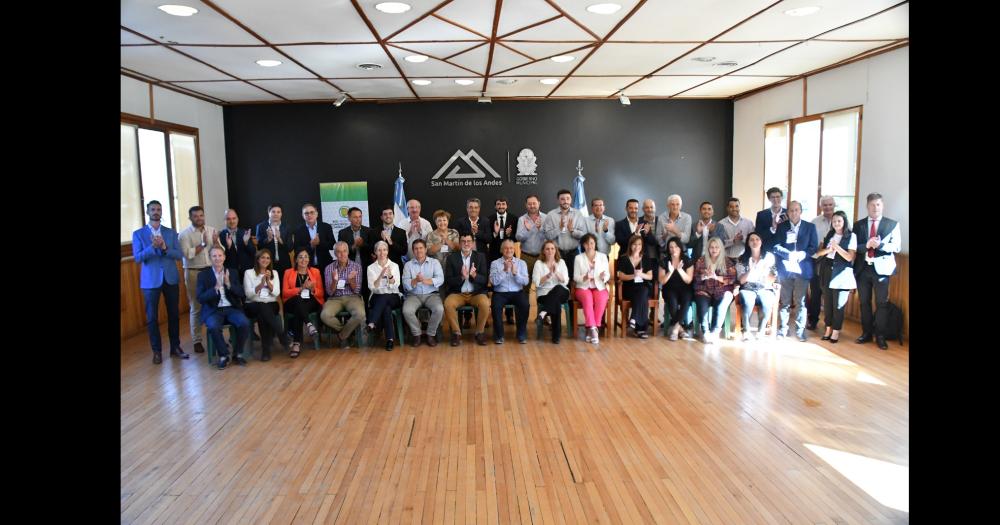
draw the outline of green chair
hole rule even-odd
[[[206,330],[206,355],[209,365],[215,364],[218,356],[213,342],[213,338],[208,335]],[[224,324],[221,330],[225,331],[228,327],[229,331],[229,343],[232,348],[233,346],[233,353],[236,354],[237,334],[237,330],[232,324]],[[245,348],[239,354],[245,359],[251,356],[252,353]],[[250,341],[248,339],[247,344],[249,345]]]
[[[333,328],[321,322],[320,333],[320,337],[326,335],[328,338],[328,345],[333,346],[336,333]],[[358,348],[362,348],[362,327],[364,323],[361,324],[354,331],[355,346]],[[351,313],[345,309],[337,313],[336,316],[344,325],[350,319]]]
[[[308,320],[316,327],[318,331],[316,336],[312,337],[315,351],[320,349],[321,328],[322,324],[319,319],[319,315],[316,311],[309,314]],[[292,314],[286,312],[284,315],[284,329],[287,331],[292,318]],[[304,334],[304,336],[308,334]]]
[[[569,300],[561,304],[561,308],[566,317],[565,327],[566,337],[572,338],[573,334],[573,314],[575,309],[571,306],[573,301]],[[536,316],[536,339],[540,340],[543,339],[543,323],[542,319]]]

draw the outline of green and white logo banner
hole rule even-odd
[[[352,207],[359,207],[362,211],[362,225],[369,226],[369,209],[367,187],[367,182],[334,182],[332,183],[320,183],[321,209],[321,220],[331,224],[335,233],[339,230],[350,225],[347,211]]]

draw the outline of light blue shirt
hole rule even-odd
[[[542,246],[545,240],[543,226],[535,226],[534,222],[530,220],[529,215],[526,213],[519,217],[515,235],[516,240],[521,241],[521,251],[530,255],[539,255]],[[545,213],[539,212],[540,218],[543,225],[546,215]],[[527,218],[531,226],[526,227],[524,223]]]
[[[422,264],[415,259],[411,259],[405,264],[401,279],[402,279],[404,288],[408,294],[424,295],[438,292],[439,287],[443,284],[444,280],[443,270],[439,262],[436,258],[426,257]],[[425,278],[430,277],[432,281],[430,285],[419,282],[414,286],[411,281],[421,272]]]
[[[465,279],[461,288],[461,293],[471,293],[474,289],[474,287],[470,280],[471,276],[469,278]],[[463,261],[463,267],[471,270],[471,252],[467,257],[464,253],[460,253]]]
[[[493,292],[516,292],[520,291],[528,284],[529,280],[526,263],[521,259],[512,257],[514,273],[504,271],[504,263],[505,259],[502,257],[493,261],[490,266],[490,275],[493,285]]]

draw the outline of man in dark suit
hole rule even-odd
[[[767,199],[772,203],[772,206],[757,213],[755,223],[755,231],[762,237],[762,250],[769,252],[773,244],[778,225],[788,220],[787,210],[781,207],[781,203],[783,196],[781,188],[773,187],[766,191]]]
[[[623,254],[627,253],[627,245],[631,237],[639,227],[639,219],[638,215],[639,201],[635,199],[629,199],[626,203],[626,217],[615,223],[615,235],[616,243],[619,247],[619,254]]]
[[[330,253],[336,241],[336,237],[330,224],[320,221],[317,208],[312,203],[306,203],[302,208],[302,213],[305,223],[300,226],[293,231],[292,244],[296,253],[301,249],[307,250],[310,255],[310,266],[318,268],[322,271],[332,262],[333,258]]]
[[[272,254],[273,267],[278,273],[279,279],[283,278],[284,271],[292,267],[291,258],[288,253],[292,249],[290,228],[282,222],[282,205],[276,203],[268,206],[269,219],[256,225],[255,232],[257,250],[267,248]]]
[[[459,219],[454,228],[461,234],[469,233],[473,236],[475,243],[475,250],[481,254],[486,255],[490,253],[489,249],[492,236],[492,230],[488,221],[484,218],[480,216],[481,203],[478,198],[469,198],[466,205],[467,211],[467,216]]]
[[[242,366],[247,364],[241,356],[250,332],[250,323],[243,311],[244,294],[242,280],[232,275],[225,266],[225,250],[217,245],[210,248],[209,255],[212,265],[200,271],[197,278],[197,297],[202,306],[200,314],[219,357],[217,365],[220,370],[226,368],[230,360],[226,342],[221,330],[224,324],[231,324],[237,329],[237,338],[233,360]]]
[[[340,230],[337,235],[337,240],[347,243],[349,250],[348,257],[360,265],[362,274],[361,283],[361,297],[365,301],[369,295],[369,290],[365,271],[371,262],[372,249],[368,244],[368,238],[370,234],[370,228],[362,224],[363,213],[361,209],[356,207],[351,207],[348,212],[348,217],[350,221],[350,225]]]
[[[476,343],[481,346],[486,345],[484,332],[490,309],[490,302],[486,294],[486,288],[489,278],[489,269],[485,254],[474,251],[474,239],[471,233],[460,234],[460,251],[451,253],[445,261],[445,282],[451,292],[446,299],[444,305],[446,319],[451,331],[451,346],[458,346],[461,341],[461,329],[458,321],[457,308],[469,304],[478,310],[475,336]]]
[[[898,222],[883,216],[883,197],[877,193],[872,193],[867,196],[868,217],[855,223],[853,230],[857,237],[858,248],[854,262],[854,269],[858,288],[862,327],[862,335],[855,341],[860,344],[871,341],[873,333],[878,347],[883,351],[888,349],[885,337],[887,330],[888,317],[887,310],[890,276],[896,272],[895,254],[901,250],[901,234]],[[871,297],[874,292],[877,307],[873,317]]]
[[[382,207],[381,212],[381,226],[377,228],[373,228],[369,231],[368,244],[371,250],[368,255],[368,259],[361,265],[365,270],[375,260],[374,249],[377,242],[384,241],[388,244],[388,258],[399,266],[400,270],[403,266],[402,258],[407,252],[407,238],[405,230],[394,225],[394,215],[393,206],[390,204]]]
[[[179,275],[176,264],[183,256],[179,245],[177,232],[161,224],[162,206],[159,201],[152,200],[147,203],[146,209],[149,219],[147,225],[133,232],[132,239],[133,258],[140,266],[140,287],[143,293],[146,311],[146,323],[153,355],[153,364],[162,364],[162,343],[159,327],[158,314],[161,293],[164,297],[168,319],[168,332],[170,344],[170,356],[188,360],[190,356],[181,349],[179,334]]]
[[[773,251],[778,261],[778,272],[781,286],[780,299],[778,338],[783,338],[787,335],[790,309],[793,305],[796,309],[796,334],[801,342],[806,342],[806,310],[805,297],[813,271],[812,257],[816,250],[819,242],[815,225],[810,222],[801,220],[801,204],[797,201],[791,201],[787,211],[788,219],[779,225],[773,238]]]
[[[255,250],[250,230],[238,227],[239,219],[234,209],[227,209],[224,218],[226,227],[219,232],[220,243],[225,250],[226,261],[225,266],[242,281],[243,275],[247,269],[253,268],[254,264]]]

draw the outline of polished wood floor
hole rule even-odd
[[[839,344],[786,342],[728,343],[707,347],[694,341],[603,339],[598,347],[579,341],[516,343],[509,333],[506,345],[417,348],[306,351],[296,360],[286,356],[220,371],[208,366],[203,353],[153,366],[145,335],[124,341],[121,354],[121,522],[126,523],[566,523],[638,523],[773,524],[908,523],[909,513],[882,504],[816,453],[816,447],[908,467],[908,349],[893,342],[888,352],[853,343],[858,326],[847,326]]]

